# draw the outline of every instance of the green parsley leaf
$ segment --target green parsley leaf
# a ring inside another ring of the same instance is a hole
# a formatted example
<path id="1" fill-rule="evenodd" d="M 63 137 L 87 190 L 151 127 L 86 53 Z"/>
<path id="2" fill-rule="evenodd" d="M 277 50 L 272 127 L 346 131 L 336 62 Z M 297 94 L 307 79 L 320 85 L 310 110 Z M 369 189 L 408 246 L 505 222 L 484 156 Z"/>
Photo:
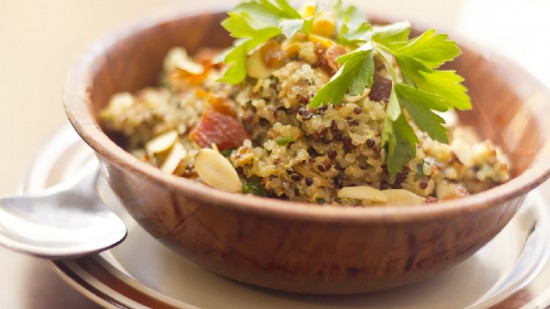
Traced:
<path id="1" fill-rule="evenodd" d="M 416 144 L 418 144 L 418 138 L 402 112 L 397 97 L 396 92 L 392 90 L 386 112 L 382 136 L 382 143 L 385 147 L 387 152 L 386 162 L 388 171 L 392 177 L 399 172 L 408 160 L 416 155 Z"/>
<path id="2" fill-rule="evenodd" d="M 435 109 L 443 112 L 449 108 L 456 108 L 460 110 L 464 110 L 471 109 L 471 101 L 467 93 L 466 87 L 462 83 L 464 79 L 452 70 L 445 70 L 443 71 L 430 69 L 418 61 L 412 58 L 405 57 L 397 60 L 401 72 L 406 83 L 423 91 L 440 96 L 447 109 Z"/>
<path id="3" fill-rule="evenodd" d="M 461 83 L 465 80 L 453 70 L 447 70 L 443 71 L 433 71 L 429 73 L 425 73 L 421 70 L 420 73 L 424 78 L 424 80 L 418 80 L 417 83 L 419 88 L 427 92 L 440 96 L 446 104 L 453 108 L 461 110 L 467 110 L 472 108 L 471 100 L 467 93 L 467 88 Z"/>
<path id="4" fill-rule="evenodd" d="M 356 43 L 363 43 L 369 41 L 373 35 L 373 29 L 371 25 L 367 23 L 367 21 L 357 7 L 351 6 L 344 10 L 341 1 L 337 1 L 333 7 L 336 17 L 336 41 L 341 44 L 348 45 Z"/>
<path id="5" fill-rule="evenodd" d="M 336 59 L 342 65 L 339 71 L 333 76 L 329 82 L 318 91 L 309 104 L 309 107 L 314 108 L 328 104 L 339 104 L 342 100 L 345 94 L 356 95 L 362 94 L 367 86 L 372 86 L 373 79 L 374 65 L 372 47 L 369 42 L 359 49 Z"/>
<path id="6" fill-rule="evenodd" d="M 288 20 L 284 20 L 280 22 L 279 27 L 286 38 L 291 38 L 299 31 L 303 28 L 304 24 L 304 20 L 296 19 L 290 19 Z"/>
<path id="7" fill-rule="evenodd" d="M 389 157 L 387 162 L 388 170 L 391 176 L 393 176 L 401 170 L 408 160 L 416 156 L 416 146 L 419 141 L 414 131 L 403 114 L 392 124 L 393 128 L 395 141 L 395 145 L 392 150 L 391 144 L 389 150 Z"/>
<path id="8" fill-rule="evenodd" d="M 446 129 L 443 125 L 445 120 L 430 110 L 442 107 L 441 98 L 438 96 L 424 92 L 410 86 L 403 84 L 398 84 L 394 87 L 397 97 L 407 111 L 409 115 L 420 130 L 426 133 L 433 139 L 443 143 L 448 143 L 448 139 Z"/>
<path id="9" fill-rule="evenodd" d="M 225 55 L 224 62 L 231 65 L 227 70 L 224 75 L 218 80 L 221 82 L 226 82 L 232 84 L 238 84 L 246 78 L 246 59 L 248 52 L 249 52 L 264 42 L 263 37 L 259 37 L 258 39 L 247 39 L 237 40 L 233 49 L 231 50 Z"/>
<path id="10" fill-rule="evenodd" d="M 266 0 L 251 0 L 253 1 L 244 2 L 240 4 L 231 11 L 238 14 L 247 13 L 256 20 L 269 25 L 277 25 L 281 19 L 297 19 L 301 18 L 300 14 L 285 0 L 277 0 L 274 2 Z"/>
<path id="11" fill-rule="evenodd" d="M 352 31 L 350 31 L 346 34 L 345 39 L 348 43 L 366 42 L 369 41 L 372 37 L 374 33 L 371 25 L 366 23 L 363 23 L 357 28 Z"/>
<path id="12" fill-rule="evenodd" d="M 390 50 L 394 49 L 399 48 L 405 45 L 410 33 L 411 26 L 408 21 L 404 21 L 382 26 L 374 26 L 373 29 L 374 33 L 373 40 L 377 43 L 382 45 Z"/>
<path id="13" fill-rule="evenodd" d="M 401 115 L 401 109 L 397 98 L 394 90 L 392 89 L 387 107 L 386 108 L 386 112 L 384 120 L 384 124 L 382 133 L 382 137 L 381 141 L 382 145 L 386 145 L 390 143 L 393 138 L 394 140 L 393 124 Z M 395 140 L 393 143 L 395 144 Z"/>
<path id="14" fill-rule="evenodd" d="M 393 50 L 393 54 L 397 59 L 401 59 L 405 57 L 412 58 L 420 62 L 429 68 L 436 68 L 440 66 L 444 63 L 452 60 L 461 54 L 461 52 L 456 43 L 457 42 L 447 40 L 447 34 L 435 34 L 435 30 L 432 29 L 425 32 L 420 36 L 412 40 L 406 45 L 400 48 Z"/>
<path id="15" fill-rule="evenodd" d="M 288 39 L 292 38 L 296 33 L 300 31 L 309 34 L 311 30 L 313 23 L 313 18 L 308 19 L 288 19 L 282 20 L 279 24 L 279 28 L 285 36 Z"/>

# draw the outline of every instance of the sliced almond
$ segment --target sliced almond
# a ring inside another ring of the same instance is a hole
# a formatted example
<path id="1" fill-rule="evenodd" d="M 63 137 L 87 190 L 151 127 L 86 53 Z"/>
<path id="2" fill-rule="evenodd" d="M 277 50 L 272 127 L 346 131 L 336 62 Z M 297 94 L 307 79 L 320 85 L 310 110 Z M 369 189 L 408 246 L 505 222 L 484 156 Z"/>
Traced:
<path id="1" fill-rule="evenodd" d="M 337 191 L 337 198 L 344 198 L 362 200 L 366 200 L 374 202 L 379 202 L 383 203 L 387 201 L 386 195 L 381 191 L 372 187 L 368 186 L 357 186 L 353 187 L 345 187 Z"/>
<path id="2" fill-rule="evenodd" d="M 461 163 L 465 166 L 470 166 L 472 165 L 471 154 L 471 148 L 472 146 L 467 144 L 467 143 L 460 139 L 454 139 L 450 147 L 452 151 L 456 156 Z"/>
<path id="3" fill-rule="evenodd" d="M 440 200 L 453 199 L 455 198 L 467 196 L 468 194 L 467 190 L 465 189 L 463 185 L 449 182 L 444 180 L 436 182 L 436 197 Z"/>
<path id="4" fill-rule="evenodd" d="M 188 73 L 196 75 L 204 73 L 204 67 L 200 64 L 194 61 L 187 53 L 185 49 L 181 48 L 172 48 L 169 52 L 166 58 L 164 66 L 166 71 L 171 71 L 175 69 L 179 69 L 184 71 Z"/>
<path id="5" fill-rule="evenodd" d="M 274 69 L 269 68 L 265 63 L 262 57 L 259 49 L 247 57 L 246 63 L 246 67 L 247 75 L 251 77 L 260 79 L 261 78 L 266 78 L 270 77 Z"/>
<path id="6" fill-rule="evenodd" d="M 220 153 L 214 150 L 205 148 L 200 150 L 196 155 L 194 165 L 197 173 L 203 182 L 217 189 L 228 192 L 240 192 L 242 187 L 242 183 L 236 171 L 229 161 Z"/>
<path id="7" fill-rule="evenodd" d="M 452 130 L 452 140 L 461 140 L 471 147 L 472 146 L 481 142 L 481 140 L 478 134 L 474 128 L 470 126 L 458 126 Z"/>
<path id="8" fill-rule="evenodd" d="M 425 198 L 424 198 L 404 189 L 389 189 L 381 191 L 386 196 L 388 205 L 411 205 L 409 206 L 421 205 L 425 202 Z"/>
<path id="9" fill-rule="evenodd" d="M 443 181 L 438 181 L 436 184 L 436 196 L 438 199 L 442 199 L 448 196 L 453 189 L 451 185 L 451 184 L 446 181 L 442 180 Z"/>
<path id="10" fill-rule="evenodd" d="M 458 116 L 454 110 L 447 110 L 449 111 L 441 112 L 434 112 L 444 119 L 445 122 L 444 126 L 449 129 L 451 128 L 455 128 L 457 127 L 459 123 Z"/>
<path id="11" fill-rule="evenodd" d="M 178 134 L 176 130 L 171 130 L 157 136 L 146 143 L 145 146 L 147 153 L 151 154 L 155 154 L 165 152 L 173 146 L 177 140 Z"/>
<path id="12" fill-rule="evenodd" d="M 181 143 L 175 143 L 172 147 L 167 157 L 161 166 L 161 170 L 172 175 L 174 172 L 180 164 L 181 162 L 185 157 L 187 153 L 187 152 L 184 147 Z"/>

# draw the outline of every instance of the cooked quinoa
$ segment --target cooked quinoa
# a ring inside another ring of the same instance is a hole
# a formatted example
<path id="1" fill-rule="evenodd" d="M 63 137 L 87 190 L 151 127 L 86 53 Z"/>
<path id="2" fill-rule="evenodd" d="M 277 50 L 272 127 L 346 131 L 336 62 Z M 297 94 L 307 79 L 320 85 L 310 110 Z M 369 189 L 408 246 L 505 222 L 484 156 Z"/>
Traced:
<path id="1" fill-rule="evenodd" d="M 244 83 L 235 86 L 217 81 L 227 67 L 212 62 L 217 52 L 204 49 L 191 58 L 183 48 L 174 48 L 166 55 L 162 77 L 162 86 L 146 88 L 136 93 L 121 93 L 114 95 L 100 116 L 109 130 L 122 133 L 127 138 L 128 150 L 137 157 L 172 174 L 215 185 L 195 169 L 195 158 L 202 148 L 211 148 L 220 153 L 237 173 L 241 192 L 288 200 L 331 205 L 366 206 L 388 203 L 397 204 L 428 204 L 441 200 L 456 198 L 482 191 L 507 181 L 510 177 L 510 163 L 500 148 L 490 141 L 481 141 L 471 128 L 460 127 L 452 121 L 448 122 L 449 145 L 434 141 L 424 133 L 415 129 L 420 142 L 417 146 L 416 157 L 410 160 L 395 176 L 391 177 L 385 164 L 386 150 L 380 145 L 387 102 L 388 73 L 382 61 L 375 57 L 376 73 L 374 86 L 357 96 L 345 96 L 340 104 L 310 109 L 308 103 L 321 87 L 326 84 L 338 68 L 327 48 L 321 49 L 319 43 L 298 34 L 293 40 L 274 39 L 265 44 L 256 52 L 264 62 L 252 70 Z M 389 200 L 376 198 L 380 192 L 394 192 Z"/>

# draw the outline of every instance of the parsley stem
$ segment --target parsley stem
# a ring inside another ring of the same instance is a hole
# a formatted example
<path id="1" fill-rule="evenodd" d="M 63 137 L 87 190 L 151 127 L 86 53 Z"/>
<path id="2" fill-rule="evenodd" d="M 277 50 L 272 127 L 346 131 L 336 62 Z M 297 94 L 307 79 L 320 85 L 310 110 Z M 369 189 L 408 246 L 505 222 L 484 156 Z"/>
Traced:
<path id="1" fill-rule="evenodd" d="M 382 44 L 380 44 L 373 40 L 371 40 L 371 42 L 375 48 L 383 51 L 389 54 L 392 54 L 392 51 L 388 48 Z"/>
<path id="2" fill-rule="evenodd" d="M 373 47 L 374 51 L 383 58 L 386 63 L 389 70 L 391 74 L 393 83 L 392 88 L 397 82 L 397 80 L 395 71 L 392 64 L 383 52 L 384 48 L 380 48 L 381 46 L 377 44 L 376 43 Z"/>

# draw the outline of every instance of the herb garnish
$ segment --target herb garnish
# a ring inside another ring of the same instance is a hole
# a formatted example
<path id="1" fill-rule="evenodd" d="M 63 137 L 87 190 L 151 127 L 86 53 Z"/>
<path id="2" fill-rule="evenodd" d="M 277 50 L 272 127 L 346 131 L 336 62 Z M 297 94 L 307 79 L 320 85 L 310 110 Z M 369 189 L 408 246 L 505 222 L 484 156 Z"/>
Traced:
<path id="1" fill-rule="evenodd" d="M 392 89 L 386 109 L 386 113 L 382 135 L 382 144 L 386 150 L 386 163 L 390 175 L 395 176 L 408 160 L 415 157 L 417 145 L 419 141 L 408 119 L 412 121 L 418 129 L 426 133 L 433 139 L 443 143 L 448 143 L 444 120 L 435 111 L 441 112 L 456 108 L 460 110 L 471 109 L 471 103 L 465 87 L 461 84 L 464 79 L 452 70 L 438 70 L 441 65 L 456 58 L 461 52 L 456 42 L 449 40 L 446 34 L 437 34 L 433 28 L 414 38 L 409 38 L 411 26 L 408 22 L 401 22 L 383 26 L 374 26 L 367 21 L 355 6 L 344 8 L 340 0 L 331 5 L 335 17 L 336 33 L 334 40 L 339 44 L 350 48 L 351 52 L 337 58 L 340 68 L 327 84 L 322 87 L 309 103 L 310 109 L 330 104 L 336 105 L 341 102 L 345 94 L 354 95 L 362 94 L 366 87 L 372 87 L 374 74 L 374 56 L 377 55 L 385 61 L 392 78 Z M 238 84 L 246 78 L 246 58 L 249 53 L 262 44 L 279 35 L 291 38 L 298 32 L 310 33 L 314 19 L 320 11 L 320 4 L 316 6 L 314 17 L 304 18 L 284 0 L 252 0 L 239 5 L 229 13 L 229 17 L 221 23 L 237 41 L 223 56 L 225 63 L 231 65 L 220 80 L 233 84 Z M 394 69 L 393 58 L 399 69 L 400 79 Z"/>
<path id="2" fill-rule="evenodd" d="M 268 195 L 265 189 L 262 185 L 260 179 L 252 178 L 249 181 L 245 182 L 242 189 L 242 193 L 249 194 L 251 194 L 261 196 L 266 196 Z"/>
<path id="3" fill-rule="evenodd" d="M 292 137 L 286 136 L 287 137 L 282 137 L 275 140 L 275 143 L 278 145 L 286 145 L 292 142 Z"/>

